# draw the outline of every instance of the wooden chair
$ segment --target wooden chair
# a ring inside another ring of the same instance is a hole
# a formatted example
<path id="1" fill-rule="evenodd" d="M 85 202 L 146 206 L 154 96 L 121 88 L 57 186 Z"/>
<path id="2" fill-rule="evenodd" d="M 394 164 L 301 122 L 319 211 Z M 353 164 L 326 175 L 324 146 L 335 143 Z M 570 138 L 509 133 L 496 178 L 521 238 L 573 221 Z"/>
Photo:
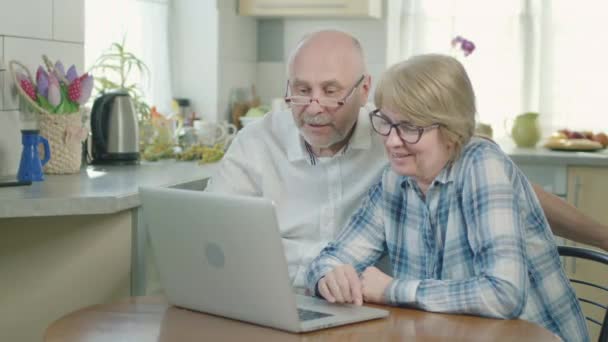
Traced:
<path id="1" fill-rule="evenodd" d="M 604 264 L 606 267 L 606 274 L 608 274 L 608 254 L 603 253 L 589 249 L 569 246 L 558 246 L 558 251 L 561 256 L 583 259 Z M 599 303 L 591 299 L 582 297 L 578 294 L 577 294 L 579 301 L 602 309 L 604 313 L 603 322 L 586 315 L 586 319 L 591 322 L 600 326 L 599 342 L 608 342 L 608 303 Z M 608 285 L 594 283 L 580 279 L 571 278 L 570 282 L 598 289 L 604 291 L 608 294 Z M 604 279 L 608 282 L 608 278 Z"/>

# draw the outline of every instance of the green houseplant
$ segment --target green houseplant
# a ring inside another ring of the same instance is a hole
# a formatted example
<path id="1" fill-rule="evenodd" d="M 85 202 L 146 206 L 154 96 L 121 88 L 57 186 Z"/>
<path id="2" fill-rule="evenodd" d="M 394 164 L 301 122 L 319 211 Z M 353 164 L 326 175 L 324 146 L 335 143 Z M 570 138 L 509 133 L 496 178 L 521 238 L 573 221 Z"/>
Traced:
<path id="1" fill-rule="evenodd" d="M 141 80 L 149 78 L 149 69 L 141 59 L 125 48 L 125 39 L 120 43 L 116 42 L 111 44 L 110 48 L 103 52 L 91 68 L 91 72 L 95 77 L 95 90 L 99 93 L 110 91 L 120 90 L 129 93 L 133 100 L 140 124 L 149 121 L 150 117 L 150 106 L 144 101 L 142 91 L 139 85 L 133 81 L 134 76 L 139 76 Z"/>

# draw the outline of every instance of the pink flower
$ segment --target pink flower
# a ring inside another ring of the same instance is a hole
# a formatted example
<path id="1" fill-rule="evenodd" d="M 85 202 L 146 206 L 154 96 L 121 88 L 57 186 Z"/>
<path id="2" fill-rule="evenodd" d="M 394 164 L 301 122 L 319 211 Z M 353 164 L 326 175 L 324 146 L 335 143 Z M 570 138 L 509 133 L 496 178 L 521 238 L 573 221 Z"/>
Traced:
<path id="1" fill-rule="evenodd" d="M 35 101 L 37 97 L 36 93 L 35 88 L 31 80 L 25 75 L 18 71 L 16 77 L 19 84 L 19 86 L 31 99 Z"/>
<path id="2" fill-rule="evenodd" d="M 54 107 L 58 106 L 61 102 L 61 94 L 59 82 L 56 76 L 56 75 L 52 74 L 52 72 L 49 76 L 48 98 L 49 103 Z"/>
<path id="3" fill-rule="evenodd" d="M 82 104 L 86 103 L 91 94 L 93 86 L 93 77 L 86 73 L 80 77 L 75 79 L 68 87 L 68 96 L 70 100 L 77 103 Z"/>

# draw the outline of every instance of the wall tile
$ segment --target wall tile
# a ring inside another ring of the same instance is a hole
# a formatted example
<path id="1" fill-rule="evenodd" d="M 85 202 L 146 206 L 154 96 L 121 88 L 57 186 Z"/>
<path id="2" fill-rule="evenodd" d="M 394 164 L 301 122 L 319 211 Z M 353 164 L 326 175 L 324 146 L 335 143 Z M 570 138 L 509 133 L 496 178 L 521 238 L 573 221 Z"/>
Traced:
<path id="1" fill-rule="evenodd" d="M 53 39 L 56 40 L 84 43 L 84 5 L 85 1 L 81 0 L 53 0 Z"/>
<path id="2" fill-rule="evenodd" d="M 257 64 L 256 79 L 256 84 L 260 98 L 264 104 L 271 104 L 272 98 L 283 97 L 285 90 L 287 78 L 286 73 L 286 64 L 282 62 L 262 62 Z"/>
<path id="3" fill-rule="evenodd" d="M 27 0 L 0 0 L 0 34 L 23 37 L 31 37 L 43 39 L 52 39 L 52 16 L 53 10 L 52 5 L 53 1 Z"/>
<path id="4" fill-rule="evenodd" d="M 4 37 L 4 57 L 6 62 L 15 59 L 28 67 L 33 77 L 38 66 L 44 64 L 40 55 L 45 54 L 53 61 L 60 59 L 63 63 L 66 69 L 72 64 L 75 64 L 80 74 L 84 68 L 84 55 L 83 44 L 58 42 L 24 38 Z M 4 80 L 3 90 L 4 98 L 3 110 L 15 110 L 18 108 L 17 95 L 10 76 L 7 74 Z"/>
<path id="5" fill-rule="evenodd" d="M 283 60 L 284 43 L 283 20 L 281 19 L 264 19 L 258 20 L 257 33 L 257 62 L 282 62 Z"/>
<path id="6" fill-rule="evenodd" d="M 4 37 L 0 35 L 0 112 L 4 107 L 4 86 L 5 78 L 8 77 L 8 67 L 7 62 L 4 58 L 3 48 L 4 44 Z"/>
<path id="7" fill-rule="evenodd" d="M 285 21 L 284 26 L 284 61 L 295 47 L 298 41 L 306 34 L 315 31 L 325 29 L 335 29 L 347 32 L 358 38 L 365 52 L 368 64 L 384 63 L 386 59 L 386 47 L 385 20 L 365 19 L 345 19 L 323 20 L 290 19 Z"/>
<path id="8" fill-rule="evenodd" d="M 218 111 L 217 116 L 218 120 L 227 120 L 229 117 L 229 112 L 230 98 L 235 88 L 246 88 L 249 94 L 250 93 L 251 85 L 256 84 L 256 62 L 224 62 L 221 71 L 220 69 L 218 100 Z"/>
<path id="9" fill-rule="evenodd" d="M 0 111 L 0 176 L 17 174 L 20 158 L 21 150 L 20 127 L 19 112 L 15 111 Z"/>
<path id="10" fill-rule="evenodd" d="M 224 60 L 238 62 L 255 62 L 257 59 L 257 20 L 253 17 L 248 17 L 238 16 L 236 13 L 237 0 L 224 1 L 227 3 L 218 8 L 219 12 L 219 52 L 220 62 Z"/>

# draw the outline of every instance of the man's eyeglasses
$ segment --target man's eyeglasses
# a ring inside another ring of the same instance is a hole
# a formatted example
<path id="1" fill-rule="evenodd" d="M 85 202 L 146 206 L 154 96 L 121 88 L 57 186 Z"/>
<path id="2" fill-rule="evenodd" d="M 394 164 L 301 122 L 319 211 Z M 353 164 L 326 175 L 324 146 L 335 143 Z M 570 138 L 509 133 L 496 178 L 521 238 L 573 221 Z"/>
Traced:
<path id="1" fill-rule="evenodd" d="M 288 105 L 301 106 L 306 106 L 310 104 L 315 101 L 321 106 L 328 108 L 336 108 L 344 105 L 352 95 L 357 87 L 364 81 L 365 75 L 362 75 L 348 93 L 347 95 L 340 99 L 328 97 L 323 97 L 313 98 L 309 96 L 289 96 L 289 79 L 287 82 L 287 86 L 285 94 L 285 101 Z"/>
<path id="2" fill-rule="evenodd" d="M 402 140 L 410 144 L 415 144 L 420 141 L 422 134 L 426 131 L 439 127 L 441 124 L 433 124 L 426 126 L 419 126 L 403 121 L 394 123 L 378 109 L 377 109 L 369 113 L 372 129 L 379 134 L 385 136 L 389 136 L 393 128 L 395 128 L 398 135 Z"/>

